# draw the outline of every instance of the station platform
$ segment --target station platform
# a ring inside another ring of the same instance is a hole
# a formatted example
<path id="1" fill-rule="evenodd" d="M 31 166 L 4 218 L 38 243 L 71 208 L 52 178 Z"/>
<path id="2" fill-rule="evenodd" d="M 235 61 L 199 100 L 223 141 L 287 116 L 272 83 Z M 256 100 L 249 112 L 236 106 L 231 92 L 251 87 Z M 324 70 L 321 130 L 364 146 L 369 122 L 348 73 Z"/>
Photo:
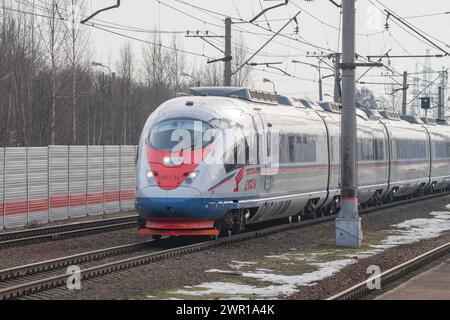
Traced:
<path id="1" fill-rule="evenodd" d="M 428 270 L 408 280 L 404 283 L 374 299 L 378 300 L 450 300 L 450 257 L 447 257 L 444 261 Z"/>

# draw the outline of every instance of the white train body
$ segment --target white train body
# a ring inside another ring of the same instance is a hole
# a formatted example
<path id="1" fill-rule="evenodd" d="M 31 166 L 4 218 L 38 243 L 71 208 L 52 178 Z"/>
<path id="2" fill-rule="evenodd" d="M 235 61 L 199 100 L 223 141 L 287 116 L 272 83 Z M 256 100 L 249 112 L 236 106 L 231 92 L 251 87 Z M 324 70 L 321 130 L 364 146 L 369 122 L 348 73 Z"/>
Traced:
<path id="1" fill-rule="evenodd" d="M 140 216 L 140 232 L 144 234 L 163 235 L 217 235 L 225 229 L 241 229 L 247 224 L 285 217 L 300 216 L 313 212 L 335 212 L 338 205 L 340 192 L 340 113 L 297 106 L 280 105 L 273 103 L 273 99 L 244 99 L 208 95 L 180 97 L 165 102 L 148 118 L 141 136 L 137 161 L 136 192 L 136 207 Z M 450 184 L 450 126 L 433 124 L 413 123 L 398 119 L 391 113 L 389 119 L 369 116 L 358 109 L 357 123 L 359 188 L 360 204 L 422 192 L 426 190 L 447 188 Z M 191 159 L 202 153 L 200 161 L 186 164 L 180 160 L 187 152 L 176 154 L 168 148 L 174 145 L 163 140 L 177 128 L 186 128 L 201 135 L 204 131 L 195 129 L 191 121 L 201 122 L 206 128 L 231 129 L 239 136 L 237 144 L 222 148 L 224 137 L 218 136 L 210 142 L 193 148 L 190 152 Z M 257 155 L 254 162 L 249 161 L 250 155 L 244 155 L 244 164 L 226 165 L 221 160 L 228 157 L 239 158 L 241 148 L 250 146 Z M 256 96 L 256 92 L 240 88 L 198 88 L 215 95 L 227 94 L 231 91 L 246 92 L 249 97 Z M 279 137 L 278 162 L 273 164 L 272 139 L 275 134 Z M 247 132 L 253 132 L 258 138 L 248 136 Z M 174 156 L 178 161 L 167 160 Z"/>

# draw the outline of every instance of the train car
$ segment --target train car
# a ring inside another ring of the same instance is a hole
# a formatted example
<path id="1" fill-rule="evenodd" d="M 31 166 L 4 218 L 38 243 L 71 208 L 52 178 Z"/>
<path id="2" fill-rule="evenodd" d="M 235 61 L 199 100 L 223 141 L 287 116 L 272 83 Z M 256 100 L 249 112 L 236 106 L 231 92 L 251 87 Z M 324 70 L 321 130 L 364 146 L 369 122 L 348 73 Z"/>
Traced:
<path id="1" fill-rule="evenodd" d="M 148 118 L 141 135 L 137 160 L 136 191 L 136 208 L 139 213 L 139 233 L 156 236 L 205 235 L 215 237 L 243 231 L 246 225 L 279 218 L 299 219 L 338 212 L 340 188 L 340 107 L 335 104 L 320 104 L 307 101 L 296 104 L 280 106 L 273 94 L 245 88 L 206 87 L 189 89 L 188 96 L 172 99 L 164 103 Z M 450 144 L 450 126 L 441 126 L 446 130 L 437 130 L 435 124 L 413 123 L 402 119 L 394 113 L 378 114 L 357 109 L 358 160 L 359 174 L 359 200 L 362 205 L 379 203 L 399 196 L 420 194 L 432 188 L 445 188 L 449 186 Z"/>

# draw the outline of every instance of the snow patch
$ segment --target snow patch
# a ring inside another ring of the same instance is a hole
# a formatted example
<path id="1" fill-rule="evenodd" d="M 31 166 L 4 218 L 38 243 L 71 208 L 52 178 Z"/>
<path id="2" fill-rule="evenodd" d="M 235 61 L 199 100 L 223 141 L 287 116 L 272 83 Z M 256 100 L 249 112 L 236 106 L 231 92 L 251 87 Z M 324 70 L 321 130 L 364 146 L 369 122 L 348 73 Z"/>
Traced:
<path id="1" fill-rule="evenodd" d="M 231 296 L 232 300 L 237 296 L 241 297 L 244 296 L 256 296 L 260 298 L 272 299 L 283 294 L 291 294 L 296 291 L 289 285 L 279 286 L 274 285 L 265 287 L 259 287 L 237 283 L 219 282 L 208 282 L 195 286 L 201 290 L 196 291 L 184 290 L 180 290 L 173 292 L 176 294 L 180 294 L 194 296 L 200 296 L 218 294 Z"/>
<path id="2" fill-rule="evenodd" d="M 257 286 L 239 283 L 219 282 L 208 282 L 192 287 L 188 286 L 181 290 L 176 291 L 173 293 L 194 296 L 219 295 L 226 299 L 246 299 L 250 298 L 263 299 L 276 299 L 286 295 L 290 295 L 298 291 L 298 287 L 314 285 L 319 281 L 331 276 L 347 266 L 355 263 L 357 259 L 369 257 L 402 244 L 410 244 L 422 240 L 440 236 L 444 232 L 450 230 L 450 212 L 431 212 L 432 218 L 421 218 L 408 220 L 392 226 L 396 229 L 391 234 L 368 250 L 352 253 L 341 253 L 342 259 L 325 262 L 319 262 L 321 257 L 331 254 L 335 256 L 340 252 L 310 253 L 297 253 L 292 247 L 288 253 L 267 255 L 266 258 L 280 260 L 281 265 L 294 265 L 301 260 L 316 268 L 314 271 L 296 275 L 288 275 L 276 274 L 274 270 L 257 268 L 252 271 L 235 271 L 245 267 L 249 268 L 259 263 L 257 262 L 233 261 L 229 265 L 232 270 L 211 269 L 205 272 L 237 274 L 245 278 L 255 279 L 268 285 Z M 450 211 L 450 203 L 445 207 Z"/>
<path id="3" fill-rule="evenodd" d="M 395 235 L 389 236 L 376 245 L 372 247 L 384 250 L 403 244 L 410 244 L 422 240 L 440 236 L 444 232 L 450 230 L 450 212 L 433 212 L 429 213 L 435 218 L 419 218 L 405 221 L 393 226 L 398 228 Z"/>
<path id="4" fill-rule="evenodd" d="M 294 288 L 298 286 L 309 286 L 314 284 L 317 282 L 334 274 L 346 266 L 354 263 L 354 259 L 344 259 L 342 260 L 337 260 L 328 262 L 318 263 L 313 263 L 310 265 L 316 266 L 317 270 L 299 275 L 286 275 L 266 273 L 256 272 L 244 272 L 241 276 L 256 279 L 260 281 L 278 284 L 281 285 L 289 285 Z"/>
<path id="5" fill-rule="evenodd" d="M 232 260 L 231 263 L 228 264 L 230 268 L 237 270 L 239 270 L 244 267 L 248 267 L 257 264 L 257 262 L 240 261 Z"/>

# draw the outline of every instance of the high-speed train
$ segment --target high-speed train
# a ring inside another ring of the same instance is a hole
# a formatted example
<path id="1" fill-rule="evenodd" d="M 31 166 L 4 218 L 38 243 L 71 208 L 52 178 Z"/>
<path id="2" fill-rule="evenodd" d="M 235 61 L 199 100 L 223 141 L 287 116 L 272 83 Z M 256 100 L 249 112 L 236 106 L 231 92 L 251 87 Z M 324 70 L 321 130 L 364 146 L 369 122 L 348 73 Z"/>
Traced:
<path id="1" fill-rule="evenodd" d="M 311 216 L 336 213 L 339 208 L 340 184 L 340 107 L 336 104 L 287 99 L 289 103 L 279 104 L 273 94 L 245 88 L 223 87 L 190 88 L 187 96 L 171 99 L 159 106 L 149 117 L 142 131 L 137 157 L 136 196 L 136 208 L 139 214 L 139 233 L 156 236 L 201 235 L 218 236 L 242 231 L 246 225 L 279 218 L 296 219 Z M 450 125 L 412 116 L 400 117 L 396 112 L 357 109 L 358 192 L 360 205 L 377 204 L 403 196 L 416 196 L 450 187 Z"/>

